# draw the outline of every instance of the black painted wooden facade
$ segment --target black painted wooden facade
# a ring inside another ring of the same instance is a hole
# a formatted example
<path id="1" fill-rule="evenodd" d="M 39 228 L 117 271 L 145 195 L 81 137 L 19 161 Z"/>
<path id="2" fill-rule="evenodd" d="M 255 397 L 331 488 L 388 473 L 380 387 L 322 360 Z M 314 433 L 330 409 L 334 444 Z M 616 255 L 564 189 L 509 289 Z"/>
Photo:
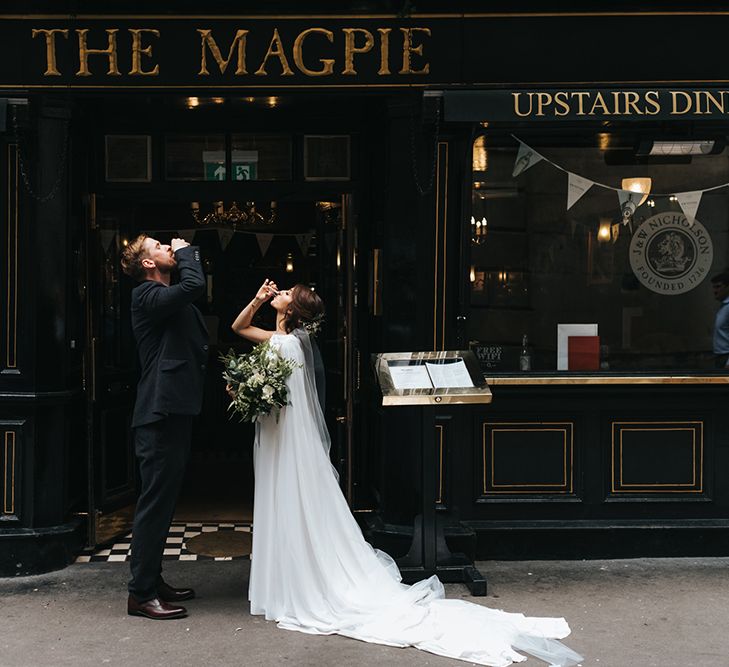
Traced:
<path id="1" fill-rule="evenodd" d="M 343 365 L 330 379 L 346 398 L 332 402 L 327 416 L 334 435 L 333 455 L 352 507 L 376 544 L 402 554 L 417 506 L 419 419 L 410 409 L 383 409 L 367 359 L 381 351 L 463 348 L 467 274 L 463 263 L 474 125 L 443 120 L 439 99 L 422 92 L 450 88 L 502 90 L 567 86 L 720 88 L 728 80 L 721 47 L 729 16 L 721 12 L 638 12 L 612 4 L 603 11 L 493 10 L 492 14 L 419 3 L 420 15 L 388 2 L 301 17 L 298 6 L 281 7 L 279 16 L 226 16 L 222 9 L 201 17 L 197 8 L 174 18 L 160 2 L 126 19 L 127 7 L 73 5 L 74 17 L 17 3 L 2 23 L 0 97 L 8 101 L 0 151 L 0 245 L 2 249 L 0 333 L 0 575 L 28 574 L 64 566 L 88 537 L 88 514 L 127 503 L 134 494 L 134 466 L 127 423 L 135 378 L 132 366 L 105 372 L 98 364 L 103 336 L 94 314 L 103 299 L 97 279 L 104 270 L 95 220 L 101 213 L 119 216 L 127 235 L 141 230 L 162 210 L 171 216 L 170 229 L 187 214 L 189 200 L 275 200 L 289 205 L 345 198 L 348 221 L 337 228 L 346 260 L 358 255 L 325 341 L 325 357 Z M 449 540 L 480 558 L 601 557 L 659 554 L 725 555 L 729 514 L 727 385 L 690 374 L 679 383 L 663 377 L 600 380 L 588 375 L 567 385 L 552 373 L 542 378 L 493 377 L 494 402 L 485 408 L 453 407 L 436 411 L 439 505 Z M 103 138 L 108 133 L 152 135 L 156 171 L 160 169 L 164 136 L 168 131 L 236 133 L 242 124 L 257 133 L 342 134 L 352 138 L 352 175 L 346 182 L 309 181 L 237 183 L 169 183 L 156 172 L 150 183 L 111 184 L 104 181 Z M 222 57 L 241 26 L 252 32 L 246 73 L 235 77 L 236 51 L 227 73 L 200 78 L 200 28 L 219 32 Z M 277 95 L 287 102 L 274 112 L 225 104 L 192 117 L 174 101 L 193 95 L 234 98 Z M 77 76 L 79 31 L 88 30 L 97 50 L 107 47 L 108 30 L 119 30 L 119 75 L 107 75 L 108 56 L 89 55 L 90 76 Z M 294 64 L 295 37 L 313 27 L 330 31 L 302 63 L 311 71 L 331 56 L 335 62 L 332 76 L 309 76 Z M 160 76 L 133 75 L 132 29 L 160 30 L 163 40 L 145 32 L 140 49 L 154 42 L 153 56 L 139 55 L 145 72 L 159 62 Z M 654 35 L 636 65 L 633 50 L 592 45 L 614 45 L 627 26 Z M 287 78 L 280 56 L 272 57 L 268 76 L 257 76 L 276 25 L 293 75 Z M 202 418 L 206 426 L 231 438 L 231 425 L 219 420 L 221 399 L 212 399 Z M 59 75 L 49 74 L 46 32 L 32 36 L 31 30 L 69 30 L 56 35 Z M 357 28 L 352 45 L 356 74 L 346 74 L 345 31 Z M 402 39 L 407 34 L 412 49 L 407 73 Z M 681 34 L 680 49 L 657 36 Z M 382 35 L 390 35 L 388 60 L 382 61 Z"/>

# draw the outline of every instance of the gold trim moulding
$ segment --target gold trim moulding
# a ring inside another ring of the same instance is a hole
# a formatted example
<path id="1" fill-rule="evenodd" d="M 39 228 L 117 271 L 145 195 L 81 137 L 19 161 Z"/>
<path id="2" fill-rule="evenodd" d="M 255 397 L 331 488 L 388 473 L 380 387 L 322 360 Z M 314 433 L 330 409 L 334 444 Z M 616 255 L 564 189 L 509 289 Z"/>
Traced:
<path id="1" fill-rule="evenodd" d="M 729 375 L 691 376 L 586 376 L 567 376 L 563 377 L 545 376 L 503 377 L 485 377 L 486 382 L 492 386 L 500 385 L 505 386 L 573 385 L 672 385 L 676 384 L 685 385 L 697 385 L 716 384 L 729 385 Z"/>
<path id="2" fill-rule="evenodd" d="M 0 14 L 1 20 L 61 20 L 70 21 L 110 19 L 115 20 L 149 20 L 158 19 L 170 21 L 211 20 L 323 20 L 386 19 L 408 21 L 423 19 L 444 19 L 459 20 L 475 18 L 533 18 L 596 17 L 671 16 L 675 17 L 692 16 L 724 16 L 729 14 L 727 10 L 672 10 L 634 11 L 624 10 L 622 11 L 574 11 L 562 12 L 556 11 L 506 12 L 444 12 L 422 13 L 414 12 L 407 16 L 388 13 L 358 14 L 294 14 L 288 15 L 260 14 L 193 14 L 176 16 L 167 14 L 39 14 Z"/>
<path id="3" fill-rule="evenodd" d="M 491 403 L 492 397 L 490 390 L 486 389 L 481 391 L 481 393 L 464 395 L 452 394 L 419 395 L 415 394 L 383 396 L 382 403 L 383 406 L 409 405 L 443 405 L 466 404 L 484 404 Z"/>

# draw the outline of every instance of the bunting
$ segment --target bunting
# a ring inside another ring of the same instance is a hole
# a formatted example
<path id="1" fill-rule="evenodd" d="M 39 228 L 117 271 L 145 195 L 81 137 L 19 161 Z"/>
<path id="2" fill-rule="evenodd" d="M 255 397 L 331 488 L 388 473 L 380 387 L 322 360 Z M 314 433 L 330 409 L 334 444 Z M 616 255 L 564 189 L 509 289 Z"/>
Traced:
<path id="1" fill-rule="evenodd" d="M 637 193 L 597 182 L 572 172 L 544 157 L 517 137 L 512 135 L 519 145 L 513 169 L 512 176 L 517 177 L 539 162 L 544 161 L 554 167 L 566 173 L 568 177 L 566 210 L 568 210 L 594 186 L 615 191 L 617 195 L 624 225 L 630 223 L 633 214 L 645 197 L 645 193 Z M 672 193 L 651 193 L 655 197 L 671 197 L 678 203 L 690 224 L 693 225 L 704 193 L 722 188 L 729 187 L 729 182 L 723 183 L 701 190 Z"/>
<path id="2" fill-rule="evenodd" d="M 541 155 L 524 143 L 520 141 L 519 144 L 519 149 L 512 174 L 512 178 L 518 176 L 536 164 L 544 158 Z"/>
<path id="3" fill-rule="evenodd" d="M 568 173 L 568 191 L 567 208 L 568 210 L 591 188 L 594 183 L 590 180 L 576 174 Z"/>
<path id="4" fill-rule="evenodd" d="M 265 257 L 273 238 L 273 234 L 267 233 L 268 234 L 256 233 L 256 237 L 262 257 Z"/>
<path id="5" fill-rule="evenodd" d="M 297 234 L 296 239 L 301 251 L 302 255 L 306 256 L 314 234 L 313 232 L 310 232 L 302 234 Z"/>
<path id="6" fill-rule="evenodd" d="M 106 254 L 111 252 L 116 248 L 111 246 L 116 246 L 116 231 L 112 230 L 106 230 L 102 229 L 100 232 L 101 241 L 103 249 Z"/>
<path id="7" fill-rule="evenodd" d="M 691 191 L 687 192 L 676 193 L 675 197 L 686 217 L 690 226 L 693 226 L 696 218 L 696 214 L 704 191 Z"/>
<path id="8" fill-rule="evenodd" d="M 630 191 L 619 189 L 617 191 L 622 217 L 623 226 L 629 223 L 638 206 L 639 203 L 643 196 L 643 193 L 637 193 Z"/>
<path id="9" fill-rule="evenodd" d="M 234 230 L 230 229 L 219 229 L 217 231 L 220 244 L 223 251 L 225 251 L 230 243 L 234 235 Z"/>

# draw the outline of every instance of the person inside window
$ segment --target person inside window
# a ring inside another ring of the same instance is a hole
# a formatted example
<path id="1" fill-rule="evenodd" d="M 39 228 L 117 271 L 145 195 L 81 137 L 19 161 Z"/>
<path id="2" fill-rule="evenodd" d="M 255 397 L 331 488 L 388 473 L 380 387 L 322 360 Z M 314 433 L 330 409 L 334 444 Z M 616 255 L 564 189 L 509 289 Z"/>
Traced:
<path id="1" fill-rule="evenodd" d="M 715 275 L 711 278 L 711 282 L 714 296 L 720 303 L 719 309 L 716 315 L 713 336 L 713 350 L 715 358 L 715 365 L 717 369 L 726 369 L 729 365 L 729 267 L 720 273 Z"/>

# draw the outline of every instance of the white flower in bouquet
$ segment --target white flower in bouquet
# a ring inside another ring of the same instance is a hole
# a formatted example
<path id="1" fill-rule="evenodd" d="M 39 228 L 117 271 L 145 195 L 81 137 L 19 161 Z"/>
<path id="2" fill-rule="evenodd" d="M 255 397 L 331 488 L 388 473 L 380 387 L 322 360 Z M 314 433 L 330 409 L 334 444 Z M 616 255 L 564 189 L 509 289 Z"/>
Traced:
<path id="1" fill-rule="evenodd" d="M 278 417 L 281 408 L 288 404 L 286 381 L 298 364 L 282 357 L 277 349 L 271 345 L 269 340 L 255 346 L 248 354 L 237 355 L 231 350 L 225 355 L 220 355 L 224 366 L 223 377 L 231 388 L 233 396 L 229 409 L 239 415 L 241 421 L 254 422 L 260 417 L 273 413 Z"/>

